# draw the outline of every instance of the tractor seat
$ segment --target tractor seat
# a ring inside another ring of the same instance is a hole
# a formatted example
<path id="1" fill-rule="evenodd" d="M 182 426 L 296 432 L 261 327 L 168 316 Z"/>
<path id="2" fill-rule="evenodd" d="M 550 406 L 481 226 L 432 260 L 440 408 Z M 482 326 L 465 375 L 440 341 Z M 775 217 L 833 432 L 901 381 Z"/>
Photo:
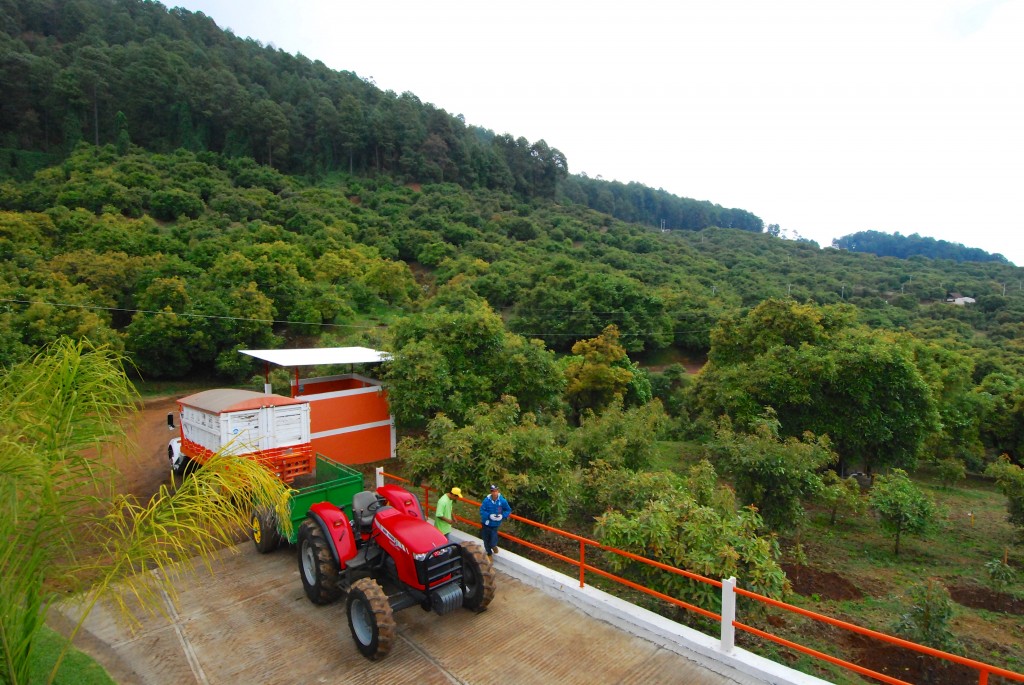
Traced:
<path id="1" fill-rule="evenodd" d="M 369 532 L 377 506 L 377 494 L 371 491 L 362 491 L 355 494 L 353 498 L 353 515 L 357 528 L 361 532 Z"/>

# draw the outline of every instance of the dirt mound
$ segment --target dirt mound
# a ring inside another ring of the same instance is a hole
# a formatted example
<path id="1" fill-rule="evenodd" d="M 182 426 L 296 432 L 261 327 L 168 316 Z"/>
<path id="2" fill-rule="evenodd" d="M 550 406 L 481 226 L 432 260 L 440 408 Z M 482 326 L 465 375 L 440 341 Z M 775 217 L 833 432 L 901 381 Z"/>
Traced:
<path id="1" fill-rule="evenodd" d="M 1015 597 L 1006 593 L 997 592 L 981 586 L 965 584 L 948 587 L 951 598 L 959 604 L 972 608 L 1019 615 L 1024 615 L 1024 600 Z"/>
<path id="2" fill-rule="evenodd" d="M 926 655 L 901 647 L 884 643 L 872 638 L 854 633 L 846 633 L 845 641 L 854 648 L 857 656 L 851 660 L 858 665 L 906 682 L 915 683 L 933 683 L 945 685 L 977 685 L 979 678 L 978 672 L 972 668 Z"/>
<path id="3" fill-rule="evenodd" d="M 820 598 L 839 601 L 859 599 L 863 597 L 863 592 L 844 577 L 837 573 L 799 564 L 782 564 L 782 568 L 789 579 L 796 593 L 808 597 L 816 595 Z"/>

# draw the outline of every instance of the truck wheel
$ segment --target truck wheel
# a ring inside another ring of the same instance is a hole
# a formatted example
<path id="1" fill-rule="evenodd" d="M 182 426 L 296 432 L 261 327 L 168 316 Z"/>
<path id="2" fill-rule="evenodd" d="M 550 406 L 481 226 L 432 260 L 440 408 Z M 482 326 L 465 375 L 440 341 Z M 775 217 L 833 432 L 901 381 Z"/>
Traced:
<path id="1" fill-rule="evenodd" d="M 482 547 L 476 543 L 465 542 L 460 545 L 462 560 L 464 594 L 463 607 L 476 612 L 483 612 L 494 597 L 496 582 L 496 575 L 491 561 L 484 552 Z"/>
<path id="2" fill-rule="evenodd" d="M 305 593 L 311 602 L 318 605 L 328 604 L 336 600 L 342 593 L 339 580 L 340 570 L 335 562 L 321 528 L 316 522 L 308 519 L 301 524 L 298 535 L 299 552 L 298 557 L 299 571 Z"/>
<path id="3" fill-rule="evenodd" d="M 176 476 L 180 477 L 185 475 L 189 461 L 187 457 L 182 454 L 176 464 L 174 460 L 174 452 L 173 448 L 169 446 L 168 449 L 168 457 L 172 473 Z"/>
<path id="4" fill-rule="evenodd" d="M 270 553 L 278 548 L 282 540 L 278 525 L 278 517 L 274 511 L 266 508 L 255 509 L 251 514 L 251 536 L 257 551 L 262 554 Z"/>
<path id="5" fill-rule="evenodd" d="M 373 578 L 364 578 L 355 582 L 348 593 L 347 606 L 347 614 L 350 630 L 357 647 L 362 655 L 372 660 L 382 659 L 389 653 L 396 631 L 396 624 L 393 617 L 393 611 L 386 595 L 380 585 Z"/>

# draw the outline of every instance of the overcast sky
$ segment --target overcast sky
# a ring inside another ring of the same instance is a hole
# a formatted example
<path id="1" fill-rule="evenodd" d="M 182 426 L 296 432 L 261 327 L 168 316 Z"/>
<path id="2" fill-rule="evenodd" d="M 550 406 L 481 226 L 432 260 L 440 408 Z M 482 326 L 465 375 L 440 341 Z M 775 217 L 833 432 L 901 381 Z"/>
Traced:
<path id="1" fill-rule="evenodd" d="M 1024 0 L 737 0 L 503 1 L 197 0 L 165 1 L 166 6 L 205 12 L 222 28 L 361 76 L 398 93 L 409 91 L 473 125 L 545 142 L 565 154 L 571 172 L 625 182 L 635 181 L 679 195 L 752 211 L 766 222 L 826 246 L 836 237 L 863 230 L 919 234 L 1000 253 L 1024 267 Z"/>

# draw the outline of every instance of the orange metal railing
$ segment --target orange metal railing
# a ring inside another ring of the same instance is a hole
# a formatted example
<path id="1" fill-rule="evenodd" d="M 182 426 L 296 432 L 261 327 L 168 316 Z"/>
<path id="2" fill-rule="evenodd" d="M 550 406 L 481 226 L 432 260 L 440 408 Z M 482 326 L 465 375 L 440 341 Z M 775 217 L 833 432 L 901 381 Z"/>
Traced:
<path id="1" fill-rule="evenodd" d="M 988 685 L 989 674 L 1024 683 L 1024 674 L 1011 671 L 881 633 L 767 597 L 735 586 L 735 578 L 726 583 L 712 579 L 622 550 L 606 546 L 596 541 L 513 514 L 511 519 L 579 543 L 579 558 L 575 559 L 499 530 L 499 536 L 578 568 L 580 588 L 585 586 L 585 575 L 588 571 L 635 590 L 719 622 L 721 626 L 722 652 L 728 652 L 732 650 L 734 628 L 890 685 L 912 685 L 904 681 L 857 665 L 747 625 L 735 620 L 735 603 L 728 595 L 732 593 L 833 626 L 934 657 L 975 669 L 979 674 L 979 685 Z M 721 589 L 723 594 L 723 614 L 717 614 L 643 586 L 586 563 L 586 547 L 620 556 L 672 574 L 683 576 Z M 422 488 L 424 508 L 428 513 L 434 509 L 429 500 L 434 489 L 426 485 L 416 486 L 406 479 L 386 472 L 378 467 L 377 478 L 380 483 L 386 478 Z M 480 522 L 455 515 L 455 519 L 476 528 L 481 528 Z M 478 506 L 482 503 L 463 496 L 462 501 Z"/>

